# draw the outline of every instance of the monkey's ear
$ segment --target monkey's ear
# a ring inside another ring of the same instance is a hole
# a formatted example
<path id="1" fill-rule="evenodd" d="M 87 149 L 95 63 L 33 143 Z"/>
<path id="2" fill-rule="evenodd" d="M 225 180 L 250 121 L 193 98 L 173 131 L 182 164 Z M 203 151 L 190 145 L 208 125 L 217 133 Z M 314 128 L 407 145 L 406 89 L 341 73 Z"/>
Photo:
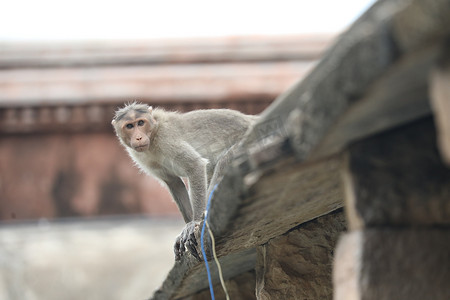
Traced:
<path id="1" fill-rule="evenodd" d="M 151 106 L 150 105 L 148 109 L 149 113 L 152 113 L 153 111 L 153 107 Z"/>
<path id="2" fill-rule="evenodd" d="M 115 126 L 116 122 L 116 121 L 114 118 L 111 122 L 111 125 Z"/>

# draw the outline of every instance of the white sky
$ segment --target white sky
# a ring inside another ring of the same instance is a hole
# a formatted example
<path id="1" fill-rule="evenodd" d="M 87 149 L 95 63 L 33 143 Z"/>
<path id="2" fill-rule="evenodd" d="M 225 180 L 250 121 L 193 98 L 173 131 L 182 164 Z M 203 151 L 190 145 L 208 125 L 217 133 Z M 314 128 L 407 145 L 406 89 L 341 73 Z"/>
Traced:
<path id="1" fill-rule="evenodd" d="M 262 35 L 339 32 L 344 29 L 375 1 L 371 0 L 249 0 L 225 0 L 219 1 L 209 0 L 145 0 L 5 0 L 0 0 L 0 40 L 61 40 L 84 39 L 135 39 L 220 36 L 241 35 Z"/>

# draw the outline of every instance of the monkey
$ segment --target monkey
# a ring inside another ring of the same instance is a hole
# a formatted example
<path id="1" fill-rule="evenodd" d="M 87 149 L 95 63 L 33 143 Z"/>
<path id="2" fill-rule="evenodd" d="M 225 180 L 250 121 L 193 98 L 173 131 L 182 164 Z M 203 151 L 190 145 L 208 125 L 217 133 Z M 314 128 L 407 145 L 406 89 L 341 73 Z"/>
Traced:
<path id="1" fill-rule="evenodd" d="M 179 209 L 186 224 L 180 235 L 176 239 L 174 247 L 175 259 L 179 261 L 187 248 L 195 258 L 200 259 L 196 248 L 197 244 L 195 234 L 203 220 L 208 190 L 217 165 L 222 157 L 227 158 L 221 162 L 213 180 L 218 177 L 217 172 L 223 172 L 224 165 L 230 161 L 231 149 L 242 139 L 247 131 L 259 116 L 247 115 L 237 111 L 228 109 L 214 109 L 196 110 L 185 113 L 167 111 L 161 108 L 157 108 L 141 103 L 135 102 L 127 104 L 116 111 L 112 123 L 115 133 L 133 161 L 145 173 L 154 177 L 167 187 Z M 188 189 L 183 180 L 187 180 Z"/>

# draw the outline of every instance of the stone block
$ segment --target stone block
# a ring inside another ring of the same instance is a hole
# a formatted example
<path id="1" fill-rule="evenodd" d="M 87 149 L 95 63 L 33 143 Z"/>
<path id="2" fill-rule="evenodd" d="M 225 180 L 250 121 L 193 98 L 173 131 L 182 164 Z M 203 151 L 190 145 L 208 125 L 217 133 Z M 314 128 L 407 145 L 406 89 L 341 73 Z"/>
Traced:
<path id="1" fill-rule="evenodd" d="M 306 223 L 286 234 L 273 239 L 266 244 L 258 248 L 258 253 L 256 271 L 256 299 L 331 299 L 332 295 L 331 272 L 334 248 L 339 235 L 345 228 L 344 213 L 340 210 Z"/>
<path id="2" fill-rule="evenodd" d="M 356 231 L 346 234 L 340 239 L 336 252 L 333 274 L 334 300 L 422 300 L 426 299 L 441 300 L 450 299 L 450 229 L 368 229 L 361 231 Z"/>
<path id="3" fill-rule="evenodd" d="M 348 150 L 348 161 L 344 176 L 346 199 L 346 211 L 348 216 L 349 228 L 354 229 L 377 226 L 421 226 L 450 225 L 450 169 L 443 164 L 437 150 L 434 125 L 431 117 L 372 137 L 351 145 Z"/>

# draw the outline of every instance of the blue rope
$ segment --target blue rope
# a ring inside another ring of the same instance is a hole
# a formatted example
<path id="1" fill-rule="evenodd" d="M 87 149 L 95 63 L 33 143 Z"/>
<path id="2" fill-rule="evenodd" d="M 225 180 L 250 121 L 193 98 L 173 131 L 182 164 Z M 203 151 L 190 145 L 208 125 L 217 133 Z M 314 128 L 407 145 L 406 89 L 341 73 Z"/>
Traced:
<path id="1" fill-rule="evenodd" d="M 201 249 L 205 264 L 207 272 L 211 297 L 212 300 L 215 300 L 213 287 L 209 265 L 207 260 L 206 253 L 204 246 L 204 236 L 206 224 L 206 221 L 208 217 L 208 213 L 210 208 L 211 200 L 213 194 L 217 187 L 217 184 L 216 184 L 210 194 L 208 198 L 205 215 L 205 220 L 204 220 L 201 232 Z"/>

